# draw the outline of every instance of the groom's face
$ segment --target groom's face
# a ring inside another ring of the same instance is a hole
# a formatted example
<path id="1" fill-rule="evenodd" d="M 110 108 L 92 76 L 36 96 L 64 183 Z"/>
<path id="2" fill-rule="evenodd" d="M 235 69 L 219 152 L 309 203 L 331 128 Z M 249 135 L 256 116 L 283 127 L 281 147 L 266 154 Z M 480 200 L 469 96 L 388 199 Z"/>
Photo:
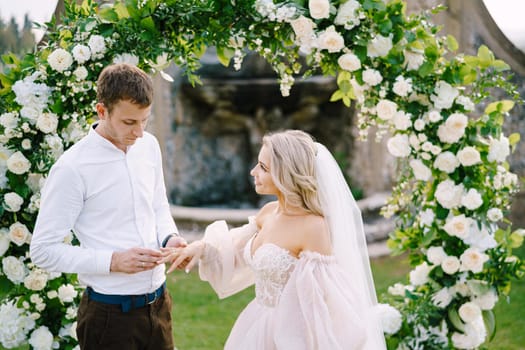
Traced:
<path id="1" fill-rule="evenodd" d="M 273 181 L 272 177 L 270 173 L 270 164 L 271 160 L 270 153 L 267 147 L 263 145 L 259 153 L 258 158 L 258 162 L 254 168 L 252 169 L 250 173 L 254 178 L 255 189 L 258 194 L 271 195 L 275 195 L 279 192 Z"/>

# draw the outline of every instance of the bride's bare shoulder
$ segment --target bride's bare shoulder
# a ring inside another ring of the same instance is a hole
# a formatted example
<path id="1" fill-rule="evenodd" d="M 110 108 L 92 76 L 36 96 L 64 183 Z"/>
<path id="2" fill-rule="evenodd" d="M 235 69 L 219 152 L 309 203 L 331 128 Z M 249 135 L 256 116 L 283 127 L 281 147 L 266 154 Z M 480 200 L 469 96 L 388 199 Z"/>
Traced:
<path id="1" fill-rule="evenodd" d="M 305 218 L 301 226 L 301 234 L 303 238 L 302 250 L 312 251 L 327 255 L 331 254 L 331 246 L 329 230 L 324 217 L 316 215 L 307 215 Z"/>
<path id="2" fill-rule="evenodd" d="M 278 202 L 276 201 L 271 201 L 273 202 L 266 203 L 259 211 L 256 216 L 255 220 L 256 222 L 258 227 L 261 228 L 264 222 L 265 218 L 276 210 L 278 206 Z"/>

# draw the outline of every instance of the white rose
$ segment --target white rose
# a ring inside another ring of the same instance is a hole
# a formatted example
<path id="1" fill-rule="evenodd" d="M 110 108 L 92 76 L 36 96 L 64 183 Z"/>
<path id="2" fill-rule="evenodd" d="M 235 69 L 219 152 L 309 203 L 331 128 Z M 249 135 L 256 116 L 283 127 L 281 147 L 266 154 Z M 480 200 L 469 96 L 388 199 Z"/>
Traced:
<path id="1" fill-rule="evenodd" d="M 422 119 L 417 119 L 414 123 L 414 129 L 418 131 L 422 131 L 425 127 L 425 121 Z"/>
<path id="2" fill-rule="evenodd" d="M 3 228 L 0 228 L 0 257 L 4 255 L 9 248 L 10 244 L 10 240 L 11 241 L 8 235 L 9 234 L 7 229 Z"/>
<path id="3" fill-rule="evenodd" d="M 459 315 L 464 322 L 466 323 L 470 323 L 477 319 L 481 316 L 481 310 L 478 305 L 472 302 L 467 302 L 460 306 L 460 307 L 458 311 Z"/>
<path id="4" fill-rule="evenodd" d="M 496 247 L 497 243 L 492 234 L 491 235 L 484 224 L 479 229 L 478 225 L 471 225 L 470 232 L 468 236 L 462 240 L 471 247 L 477 249 L 482 252 L 488 249 Z"/>
<path id="5" fill-rule="evenodd" d="M 405 78 L 402 76 L 398 76 L 394 84 L 392 89 L 395 94 L 399 96 L 404 97 L 408 96 L 412 91 L 412 79 L 410 78 Z"/>
<path id="6" fill-rule="evenodd" d="M 438 184 L 435 193 L 435 197 L 441 206 L 448 209 L 456 208 L 461 204 L 461 200 L 463 192 L 463 185 L 455 185 L 452 180 L 445 180 Z"/>
<path id="7" fill-rule="evenodd" d="M 406 130 L 412 125 L 411 118 L 411 114 L 407 113 L 403 111 L 397 111 L 395 115 L 394 116 L 393 121 L 394 125 L 397 130 Z"/>
<path id="8" fill-rule="evenodd" d="M 434 162 L 434 167 L 444 172 L 449 174 L 454 172 L 455 170 L 459 165 L 459 161 L 456 157 L 452 152 L 447 151 L 442 153 L 437 156 Z"/>
<path id="9" fill-rule="evenodd" d="M 453 299 L 453 295 L 452 294 L 447 287 L 444 287 L 432 296 L 432 300 L 433 304 L 440 308 L 444 308 L 448 306 L 452 300 Z"/>
<path id="10" fill-rule="evenodd" d="M 472 219 L 467 217 L 463 214 L 457 216 L 453 216 L 447 219 L 446 223 L 443 228 L 449 235 L 458 237 L 462 239 L 467 237 L 469 233 L 470 227 L 472 223 Z"/>
<path id="11" fill-rule="evenodd" d="M 66 311 L 66 318 L 69 319 L 75 319 L 77 316 L 77 308 L 73 307 L 68 307 Z"/>
<path id="12" fill-rule="evenodd" d="M 490 258 L 485 254 L 480 252 L 475 248 L 468 248 L 460 257 L 461 264 L 460 271 L 471 271 L 474 273 L 480 273 L 483 269 L 483 264 Z"/>
<path id="13" fill-rule="evenodd" d="M 47 293 L 47 297 L 50 299 L 53 299 L 58 297 L 58 295 L 57 291 L 53 290 L 52 290 Z"/>
<path id="14" fill-rule="evenodd" d="M 427 115 L 430 122 L 435 123 L 439 121 L 443 118 L 439 111 L 435 110 L 431 110 L 433 111 L 429 111 Z"/>
<path id="15" fill-rule="evenodd" d="M 492 208 L 488 210 L 487 215 L 488 219 L 493 222 L 495 222 L 499 221 L 503 218 L 503 214 L 501 210 L 498 208 Z"/>
<path id="16" fill-rule="evenodd" d="M 317 43 L 320 50 L 324 49 L 331 53 L 339 52 L 345 47 L 344 40 L 340 33 L 336 31 L 334 26 L 330 26 L 324 31 L 320 33 L 317 39 Z"/>
<path id="17" fill-rule="evenodd" d="M 461 150 L 457 153 L 457 157 L 460 163 L 464 166 L 471 166 L 476 164 L 481 163 L 480 153 L 478 152 L 476 148 L 469 146 L 467 146 Z"/>
<path id="18" fill-rule="evenodd" d="M 328 18 L 330 13 L 330 4 L 329 0 L 309 0 L 309 1 L 308 5 L 311 17 L 315 19 L 319 19 Z"/>
<path id="19" fill-rule="evenodd" d="M 20 175 L 25 173 L 30 169 L 31 165 L 28 159 L 19 151 L 18 151 L 14 153 L 6 160 L 7 167 L 11 172 L 15 174 Z"/>
<path id="20" fill-rule="evenodd" d="M 9 228 L 9 236 L 12 242 L 16 244 L 18 246 L 20 246 L 27 242 L 28 238 L 30 235 L 30 233 L 27 227 L 23 224 L 19 222 L 14 222 L 16 223 L 11 224 Z"/>
<path id="21" fill-rule="evenodd" d="M 341 5 L 338 10 L 334 23 L 338 25 L 343 25 L 346 30 L 349 30 L 360 24 L 359 14 L 358 11 L 361 6 L 358 1 L 352 0 L 348 0 Z"/>
<path id="22" fill-rule="evenodd" d="M 40 326 L 32 332 L 30 337 L 28 341 L 32 348 L 36 350 L 49 350 L 53 349 L 53 335 L 46 326 Z"/>
<path id="23" fill-rule="evenodd" d="M 479 306 L 481 310 L 489 310 L 493 309 L 498 300 L 498 296 L 495 290 L 491 289 L 486 293 L 480 296 L 473 299 L 473 303 L 474 303 Z"/>
<path id="24" fill-rule="evenodd" d="M 397 105 L 396 103 L 389 100 L 383 99 L 384 100 L 380 100 L 376 106 L 376 112 L 378 117 L 383 120 L 388 120 L 392 119 L 395 115 L 397 111 Z"/>
<path id="25" fill-rule="evenodd" d="M 448 143 L 452 144 L 458 141 L 464 135 L 466 126 L 468 125 L 468 117 L 461 113 L 454 113 L 448 117 L 444 124 L 441 124 L 438 129 L 438 136 L 441 142 Z"/>
<path id="26" fill-rule="evenodd" d="M 474 210 L 478 208 L 483 204 L 483 200 L 479 192 L 476 189 L 470 188 L 467 193 L 463 195 L 461 202 L 462 205 L 466 208 L 470 210 Z"/>
<path id="27" fill-rule="evenodd" d="M 88 45 L 92 54 L 102 54 L 106 52 L 106 48 L 105 41 L 104 37 L 99 35 L 93 35 L 89 38 Z"/>
<path id="28" fill-rule="evenodd" d="M 393 46 L 392 40 L 391 36 L 385 37 L 381 35 L 377 35 L 371 40 L 369 42 L 367 46 L 367 55 L 370 57 L 383 57 L 387 55 Z"/>
<path id="29" fill-rule="evenodd" d="M 9 256 L 2 259 L 2 268 L 4 273 L 8 279 L 12 282 L 16 284 L 20 284 L 24 280 L 26 272 L 25 267 L 23 262 L 13 256 Z"/>
<path id="30" fill-rule="evenodd" d="M 380 72 L 374 69 L 366 69 L 362 74 L 362 78 L 365 83 L 371 86 L 373 86 L 377 85 L 382 82 L 383 78 Z"/>
<path id="31" fill-rule="evenodd" d="M 409 276 L 410 283 L 415 286 L 423 285 L 429 281 L 428 275 L 432 268 L 425 262 L 423 262 L 423 263 L 417 266 L 416 266 L 414 270 L 410 271 Z"/>
<path id="32" fill-rule="evenodd" d="M 20 115 L 24 118 L 28 119 L 34 122 L 38 117 L 40 114 L 40 110 L 32 107 L 26 106 L 24 106 L 20 111 Z"/>
<path id="33" fill-rule="evenodd" d="M 359 59 L 355 54 L 351 53 L 345 53 L 338 58 L 338 63 L 340 67 L 344 70 L 346 70 L 352 72 L 357 70 L 361 68 L 361 63 Z"/>
<path id="34" fill-rule="evenodd" d="M 75 297 L 77 296 L 77 292 L 71 284 L 65 284 L 67 285 L 63 285 L 58 288 L 58 297 L 62 303 L 69 302 L 73 302 Z"/>
<path id="35" fill-rule="evenodd" d="M 441 267 L 445 273 L 451 275 L 455 273 L 459 270 L 460 266 L 460 261 L 457 257 L 453 256 L 446 256 L 441 263 Z"/>
<path id="36" fill-rule="evenodd" d="M 387 334 L 394 334 L 398 332 L 401 327 L 402 323 L 402 316 L 400 312 L 395 308 L 388 304 L 377 304 L 375 308 L 380 321 L 382 326 L 383 332 Z"/>
<path id="37" fill-rule="evenodd" d="M 5 210 L 12 212 L 18 212 L 20 209 L 24 201 L 22 197 L 21 196 L 14 192 L 9 192 L 4 195 L 4 201 L 5 205 L 4 206 Z"/>
<path id="38" fill-rule="evenodd" d="M 88 73 L 87 69 L 83 66 L 79 66 L 74 70 L 73 75 L 76 77 L 77 81 L 82 81 L 86 79 L 88 75 Z"/>
<path id="39" fill-rule="evenodd" d="M 310 40 L 314 36 L 314 32 L 315 24 L 312 20 L 306 17 L 301 15 L 301 16 L 294 20 L 290 21 L 291 26 L 294 31 L 296 36 L 300 39 L 300 43 L 305 40 Z"/>
<path id="40" fill-rule="evenodd" d="M 474 110 L 475 106 L 471 99 L 469 97 L 463 96 L 459 96 L 456 98 L 456 102 L 464 107 L 466 111 L 470 111 Z"/>
<path id="41" fill-rule="evenodd" d="M 491 162 L 504 162 L 507 157 L 510 153 L 510 149 L 509 142 L 508 138 L 502 135 L 499 140 L 495 139 L 491 139 L 489 148 L 489 152 L 487 158 Z"/>
<path id="42" fill-rule="evenodd" d="M 66 70 L 70 67 L 73 62 L 73 58 L 69 52 L 63 49 L 59 48 L 52 52 L 48 57 L 48 62 L 51 67 L 58 72 L 62 72 Z"/>
<path id="43" fill-rule="evenodd" d="M 404 53 L 404 66 L 405 66 L 407 70 L 418 70 L 420 66 L 424 63 L 425 59 L 425 56 L 421 53 L 405 50 Z"/>
<path id="44" fill-rule="evenodd" d="M 43 289 L 46 285 L 48 278 L 47 273 L 41 270 L 37 269 L 29 273 L 29 275 L 25 277 L 24 281 L 24 285 L 27 289 L 32 290 L 38 291 Z"/>
<path id="45" fill-rule="evenodd" d="M 113 63 L 117 64 L 122 63 L 126 63 L 132 65 L 137 66 L 139 62 L 139 57 L 136 56 L 132 54 L 126 53 L 122 53 L 124 54 L 119 54 L 114 57 L 113 62 Z"/>
<path id="46" fill-rule="evenodd" d="M 387 148 L 390 154 L 396 157 L 406 157 L 410 155 L 411 149 L 409 143 L 407 134 L 398 134 L 390 138 L 387 142 Z"/>
<path id="47" fill-rule="evenodd" d="M 1 115 L 0 116 L 0 123 L 4 128 L 8 128 L 13 129 L 17 127 L 19 119 L 14 113 L 5 113 Z"/>
<path id="48" fill-rule="evenodd" d="M 453 344 L 455 348 L 460 349 L 477 349 L 485 341 L 486 335 L 486 330 L 483 322 L 483 318 L 479 316 L 479 318 L 470 323 L 466 323 L 464 333 L 453 332 L 451 339 Z"/>
<path id="49" fill-rule="evenodd" d="M 431 226 L 434 221 L 435 215 L 434 211 L 431 209 L 429 208 L 420 213 L 420 225 L 423 226 Z"/>
<path id="50" fill-rule="evenodd" d="M 40 130 L 45 133 L 55 133 L 58 125 L 58 117 L 53 113 L 42 113 L 38 118 L 37 120 L 36 127 Z"/>
<path id="51" fill-rule="evenodd" d="M 32 147 L 31 140 L 29 139 L 26 139 L 22 140 L 22 141 L 21 145 L 24 150 L 30 150 Z"/>
<path id="52" fill-rule="evenodd" d="M 516 186 L 518 183 L 518 177 L 516 174 L 508 172 L 508 173 L 505 174 L 503 181 L 503 183 L 505 186 L 511 188 L 509 187 Z"/>
<path id="53" fill-rule="evenodd" d="M 80 64 L 82 64 L 90 59 L 91 55 L 91 52 L 89 47 L 84 45 L 74 45 L 76 46 L 72 49 L 72 53 L 75 60 Z"/>
<path id="54" fill-rule="evenodd" d="M 412 159 L 409 164 L 412 169 L 412 170 L 416 179 L 422 181 L 428 181 L 432 175 L 431 171 L 421 160 L 417 159 Z"/>
<path id="55" fill-rule="evenodd" d="M 393 285 L 388 287 L 388 293 L 395 296 L 405 296 L 406 287 L 402 284 L 400 283 L 396 283 Z"/>
<path id="56" fill-rule="evenodd" d="M 445 81 L 438 81 L 434 90 L 434 94 L 430 98 L 434 103 L 435 108 L 439 110 L 443 109 L 447 109 L 451 107 L 455 99 L 459 94 L 459 90 L 453 87 Z"/>
<path id="57" fill-rule="evenodd" d="M 426 255 L 429 262 L 435 265 L 440 265 L 443 260 L 447 255 L 442 246 L 432 246 L 427 249 Z"/>
<path id="58" fill-rule="evenodd" d="M 439 155 L 442 151 L 441 147 L 440 147 L 436 145 L 432 145 L 430 151 L 431 153 L 435 155 Z"/>

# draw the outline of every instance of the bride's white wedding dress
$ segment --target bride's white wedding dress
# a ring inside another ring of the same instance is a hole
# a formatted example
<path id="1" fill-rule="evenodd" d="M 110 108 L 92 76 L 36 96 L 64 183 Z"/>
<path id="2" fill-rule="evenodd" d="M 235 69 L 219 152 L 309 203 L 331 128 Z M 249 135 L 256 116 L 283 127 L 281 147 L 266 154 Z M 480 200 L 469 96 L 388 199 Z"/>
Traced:
<path id="1" fill-rule="evenodd" d="M 254 221 L 251 217 L 250 222 L 244 226 L 230 230 L 224 221 L 219 221 L 208 226 L 204 239 L 207 243 L 205 252 L 199 264 L 200 278 L 209 282 L 222 299 L 255 283 L 255 298 L 240 314 L 225 345 L 225 349 L 238 350 L 301 350 L 316 349 L 320 350 L 355 349 L 377 350 L 381 348 L 367 341 L 366 312 L 356 297 L 357 293 L 350 279 L 340 267 L 334 256 L 328 256 L 309 251 L 303 251 L 297 259 L 286 250 L 276 245 L 267 243 L 262 245 L 252 254 L 252 240 L 258 230 Z"/>

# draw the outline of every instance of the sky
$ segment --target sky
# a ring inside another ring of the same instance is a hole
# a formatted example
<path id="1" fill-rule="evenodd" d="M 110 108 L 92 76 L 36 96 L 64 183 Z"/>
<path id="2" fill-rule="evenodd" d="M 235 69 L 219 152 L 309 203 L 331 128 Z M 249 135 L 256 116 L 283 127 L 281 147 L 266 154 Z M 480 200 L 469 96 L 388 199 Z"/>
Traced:
<path id="1" fill-rule="evenodd" d="M 522 17 L 525 15 L 525 0 L 483 0 L 490 12 L 496 22 L 508 38 L 519 48 L 525 52 L 525 22 Z M 22 25 L 24 14 L 29 12 L 30 17 L 33 21 L 43 23 L 49 20 L 56 6 L 57 0 L 0 0 L 0 14 L 6 22 L 13 14 Z M 41 33 L 36 34 L 41 36 Z"/>

